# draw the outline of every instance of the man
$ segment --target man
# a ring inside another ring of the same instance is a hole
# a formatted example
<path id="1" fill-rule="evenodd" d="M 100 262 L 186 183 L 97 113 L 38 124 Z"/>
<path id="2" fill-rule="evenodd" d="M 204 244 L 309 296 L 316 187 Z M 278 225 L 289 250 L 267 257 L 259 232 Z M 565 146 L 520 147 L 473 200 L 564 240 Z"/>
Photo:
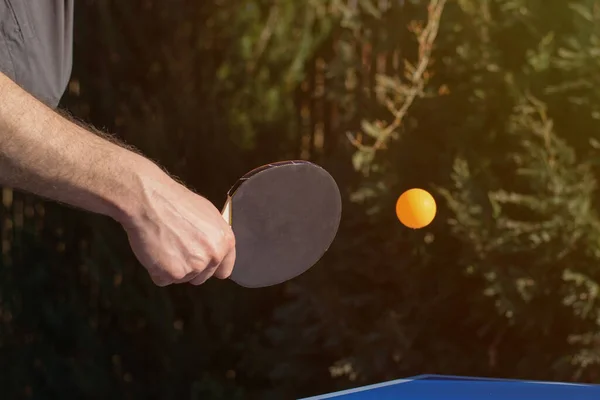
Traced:
<path id="1" fill-rule="evenodd" d="M 145 158 L 116 144 L 65 118 L 54 111 L 67 85 L 71 71 L 74 0 L 0 0 L 0 185 L 5 185 L 113 218 L 126 230 L 132 249 L 139 260 L 147 269 L 154 282 L 159 286 L 188 282 L 199 286 L 212 276 L 224 279 L 231 274 L 235 259 L 234 234 L 218 210 L 206 199 L 195 194 L 171 178 L 156 165 Z"/>

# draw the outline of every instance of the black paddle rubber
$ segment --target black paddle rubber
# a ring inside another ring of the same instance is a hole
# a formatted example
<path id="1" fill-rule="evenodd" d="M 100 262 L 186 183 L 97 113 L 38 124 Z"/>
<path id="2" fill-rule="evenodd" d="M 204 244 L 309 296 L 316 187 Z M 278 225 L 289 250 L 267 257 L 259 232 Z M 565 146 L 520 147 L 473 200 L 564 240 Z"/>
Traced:
<path id="1" fill-rule="evenodd" d="M 313 266 L 326 252 L 337 233 L 341 216 L 341 197 L 337 184 L 330 174 L 318 165 L 305 161 L 286 161 L 263 166 L 248 173 L 236 183 L 228 193 L 228 203 L 223 214 L 229 220 L 236 238 L 236 262 L 230 279 L 242 286 L 252 288 L 276 285 L 298 276 Z"/>

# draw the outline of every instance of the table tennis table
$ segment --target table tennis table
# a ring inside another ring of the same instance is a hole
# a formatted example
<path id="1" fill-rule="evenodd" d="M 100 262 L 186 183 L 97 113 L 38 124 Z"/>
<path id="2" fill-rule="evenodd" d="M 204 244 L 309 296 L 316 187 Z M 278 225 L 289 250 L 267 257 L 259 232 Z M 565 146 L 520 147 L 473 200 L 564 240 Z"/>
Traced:
<path id="1" fill-rule="evenodd" d="M 398 400 L 557 400 L 600 400 L 600 385 L 512 380 L 435 375 L 421 375 L 410 378 L 395 380 L 348 390 L 306 398 L 299 400 L 318 400 L 322 399 L 345 400 L 387 400 L 391 399 Z"/>

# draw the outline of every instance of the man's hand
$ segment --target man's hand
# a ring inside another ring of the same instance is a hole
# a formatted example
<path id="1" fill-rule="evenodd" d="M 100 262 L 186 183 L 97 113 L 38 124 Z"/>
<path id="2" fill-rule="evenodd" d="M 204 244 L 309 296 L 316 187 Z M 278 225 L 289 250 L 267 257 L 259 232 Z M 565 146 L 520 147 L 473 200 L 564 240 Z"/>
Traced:
<path id="1" fill-rule="evenodd" d="M 220 213 L 208 200 L 195 194 L 167 177 L 158 177 L 148 174 L 142 179 L 144 186 L 142 200 L 138 209 L 132 213 L 123 224 L 129 238 L 132 249 L 140 261 L 148 270 L 155 284 L 163 286 L 173 283 L 189 282 L 198 286 L 212 276 L 222 279 L 228 278 L 232 272 L 235 259 L 235 242 L 233 232 Z"/>
<path id="2" fill-rule="evenodd" d="M 132 248 L 139 260 L 148 270 L 155 283 L 162 286 L 172 283 L 188 282 L 199 285 L 210 277 L 227 278 L 232 272 L 235 256 L 233 232 L 215 207 L 206 199 L 193 193 L 172 179 L 157 166 L 145 158 L 96 134 L 61 116 L 38 101 L 0 72 L 0 183 L 79 208 L 109 216 L 121 223 L 128 234 Z"/>

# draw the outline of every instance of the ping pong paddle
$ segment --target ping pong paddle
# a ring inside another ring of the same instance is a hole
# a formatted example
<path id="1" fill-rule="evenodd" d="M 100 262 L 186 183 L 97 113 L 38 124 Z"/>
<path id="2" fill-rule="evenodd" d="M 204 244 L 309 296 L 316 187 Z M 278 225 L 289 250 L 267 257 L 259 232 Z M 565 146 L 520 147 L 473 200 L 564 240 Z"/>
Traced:
<path id="1" fill-rule="evenodd" d="M 341 217 L 341 197 L 337 184 L 331 175 L 321 167 L 311 162 L 294 160 L 272 163 L 252 170 L 239 179 L 228 192 L 222 215 L 232 227 L 236 240 L 236 260 L 230 279 L 243 287 L 256 288 L 274 285 L 287 281 L 300 275 L 316 264 L 328 249 L 337 233 Z"/>

